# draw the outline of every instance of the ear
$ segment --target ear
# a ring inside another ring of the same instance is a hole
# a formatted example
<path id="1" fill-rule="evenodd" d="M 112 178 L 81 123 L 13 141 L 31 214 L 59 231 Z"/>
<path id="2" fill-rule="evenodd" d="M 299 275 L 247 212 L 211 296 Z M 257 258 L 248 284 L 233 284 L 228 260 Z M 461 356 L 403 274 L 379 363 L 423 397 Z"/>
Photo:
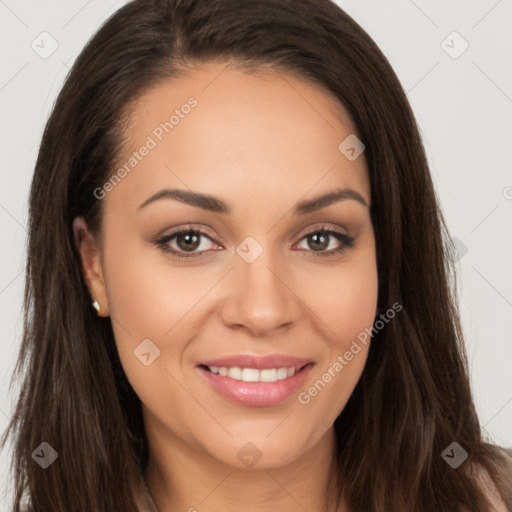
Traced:
<path id="1" fill-rule="evenodd" d="M 105 283 L 101 261 L 99 247 L 94 235 L 90 232 L 86 222 L 82 217 L 76 217 L 73 222 L 74 241 L 81 258 L 82 269 L 85 281 L 91 295 L 91 303 L 96 299 L 100 305 L 99 317 L 107 317 L 109 314 L 109 309 Z"/>

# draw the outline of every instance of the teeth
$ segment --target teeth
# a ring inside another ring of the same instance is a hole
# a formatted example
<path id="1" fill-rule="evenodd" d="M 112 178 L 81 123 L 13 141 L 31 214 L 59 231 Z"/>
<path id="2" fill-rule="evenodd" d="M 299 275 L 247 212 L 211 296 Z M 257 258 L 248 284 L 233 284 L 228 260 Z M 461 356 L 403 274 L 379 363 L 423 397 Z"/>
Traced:
<path id="1" fill-rule="evenodd" d="M 277 379 L 277 370 L 275 369 L 263 369 L 265 370 L 260 370 L 260 374 L 259 378 L 261 382 L 275 382 Z"/>
<path id="2" fill-rule="evenodd" d="M 287 368 L 283 367 L 277 370 L 277 378 L 278 380 L 282 380 L 287 378 Z"/>
<path id="3" fill-rule="evenodd" d="M 238 380 L 242 380 L 242 369 L 238 367 L 231 367 L 233 368 L 229 368 L 227 376 L 233 379 Z"/>
<path id="4" fill-rule="evenodd" d="M 260 372 L 256 369 L 248 368 L 244 368 L 241 373 L 241 380 L 245 381 L 246 382 L 259 382 L 260 376 Z"/>
<path id="5" fill-rule="evenodd" d="M 247 382 L 275 382 L 278 380 L 283 380 L 294 375 L 296 371 L 294 367 L 284 367 L 260 370 L 251 368 L 229 367 L 231 368 L 211 366 L 209 369 L 212 373 L 231 378 L 237 380 L 241 380 Z"/>

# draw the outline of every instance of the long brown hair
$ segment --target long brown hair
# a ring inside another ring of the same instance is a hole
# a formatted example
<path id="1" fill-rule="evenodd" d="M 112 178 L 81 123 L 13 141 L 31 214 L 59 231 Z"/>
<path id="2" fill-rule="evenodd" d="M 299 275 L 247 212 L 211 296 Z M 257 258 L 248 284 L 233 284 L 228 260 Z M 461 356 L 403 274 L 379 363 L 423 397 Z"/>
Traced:
<path id="1" fill-rule="evenodd" d="M 117 353 L 110 320 L 97 317 L 90 303 L 72 233 L 73 218 L 83 216 L 94 233 L 101 229 L 101 203 L 93 192 L 109 178 L 124 136 L 126 114 L 136 98 L 159 81 L 186 73 L 187 67 L 213 60 L 232 62 L 248 70 L 264 66 L 299 76 L 330 90 L 349 113 L 363 143 L 371 182 L 371 214 L 376 240 L 379 281 L 378 309 L 382 313 L 397 301 L 404 308 L 391 323 L 374 335 L 364 371 L 347 405 L 336 420 L 337 451 L 333 485 L 353 512 L 456 511 L 485 512 L 489 507 L 477 481 L 476 467 L 486 468 L 512 511 L 512 465 L 499 448 L 484 441 L 472 398 L 457 301 L 453 247 L 436 196 L 416 122 L 400 82 L 383 53 L 357 23 L 331 0 L 134 0 L 109 18 L 81 52 L 68 76 L 45 128 L 30 190 L 29 232 L 24 303 L 24 335 L 13 378 L 21 378 L 23 383 L 14 414 L 1 444 L 14 434 L 15 512 L 26 493 L 34 512 L 124 512 L 138 510 L 148 452 L 140 401 L 126 378 Z M 31 454 L 44 441 L 58 452 L 58 461 L 43 471 Z M 468 453 L 468 459 L 457 469 L 452 469 L 440 454 L 454 441 Z"/>

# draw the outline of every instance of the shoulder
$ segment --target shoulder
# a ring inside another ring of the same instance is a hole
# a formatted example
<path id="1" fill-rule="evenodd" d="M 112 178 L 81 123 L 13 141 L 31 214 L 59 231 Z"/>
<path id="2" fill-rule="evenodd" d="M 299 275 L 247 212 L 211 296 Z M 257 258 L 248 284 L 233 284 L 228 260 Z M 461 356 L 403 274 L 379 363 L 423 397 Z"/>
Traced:
<path id="1" fill-rule="evenodd" d="M 490 502 L 493 508 L 488 512 L 509 512 L 495 484 L 491 478 L 488 472 L 482 466 L 478 466 L 476 471 L 478 478 L 483 490 Z"/>

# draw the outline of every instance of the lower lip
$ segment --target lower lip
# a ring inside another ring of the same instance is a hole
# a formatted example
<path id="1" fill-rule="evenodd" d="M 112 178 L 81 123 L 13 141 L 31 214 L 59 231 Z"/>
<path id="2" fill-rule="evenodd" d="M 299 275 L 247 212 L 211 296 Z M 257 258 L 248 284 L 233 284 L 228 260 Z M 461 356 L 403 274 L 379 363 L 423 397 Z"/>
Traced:
<path id="1" fill-rule="evenodd" d="M 298 391 L 314 365 L 308 364 L 292 376 L 285 379 L 272 382 L 246 382 L 241 380 L 237 380 L 215 374 L 202 367 L 197 367 L 208 381 L 219 393 L 237 403 L 248 406 L 259 407 L 276 405 L 284 401 Z"/>

